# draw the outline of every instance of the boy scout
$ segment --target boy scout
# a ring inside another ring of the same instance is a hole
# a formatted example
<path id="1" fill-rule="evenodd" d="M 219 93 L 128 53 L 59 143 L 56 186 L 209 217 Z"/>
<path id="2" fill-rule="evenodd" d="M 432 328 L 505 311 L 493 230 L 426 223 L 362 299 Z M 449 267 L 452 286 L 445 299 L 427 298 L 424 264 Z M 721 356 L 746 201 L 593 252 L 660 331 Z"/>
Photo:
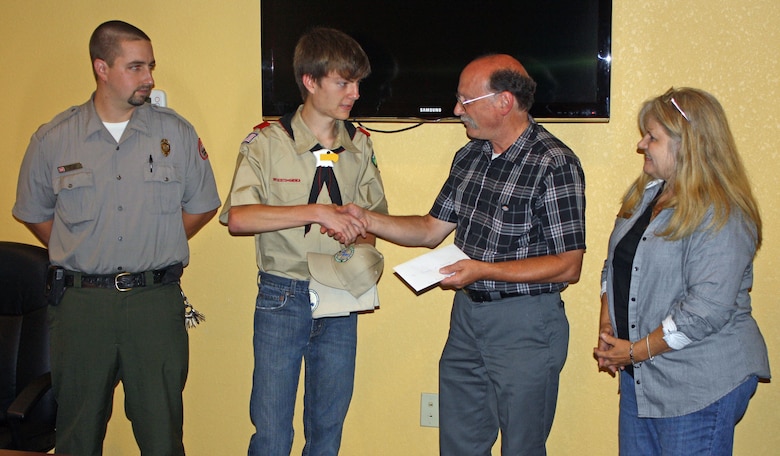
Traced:
<path id="1" fill-rule="evenodd" d="M 241 144 L 231 191 L 220 217 L 233 235 L 255 234 L 259 287 L 254 320 L 254 342 L 255 364 L 249 412 L 257 431 L 250 440 L 249 454 L 266 456 L 289 455 L 293 439 L 293 414 L 302 359 L 306 361 L 304 417 L 306 454 L 337 455 L 344 423 L 353 390 L 357 329 L 357 314 L 314 319 L 310 307 L 308 253 L 336 254 L 341 248 L 340 243 L 323 232 L 347 233 L 338 239 L 354 239 L 365 233 L 359 221 L 336 210 L 337 205 L 349 203 L 386 213 L 387 203 L 368 134 L 345 121 L 359 96 L 358 83 L 370 73 L 369 60 L 356 41 L 338 30 L 317 28 L 299 38 L 294 57 L 295 74 L 304 103 L 293 113 L 276 122 L 258 125 Z"/>

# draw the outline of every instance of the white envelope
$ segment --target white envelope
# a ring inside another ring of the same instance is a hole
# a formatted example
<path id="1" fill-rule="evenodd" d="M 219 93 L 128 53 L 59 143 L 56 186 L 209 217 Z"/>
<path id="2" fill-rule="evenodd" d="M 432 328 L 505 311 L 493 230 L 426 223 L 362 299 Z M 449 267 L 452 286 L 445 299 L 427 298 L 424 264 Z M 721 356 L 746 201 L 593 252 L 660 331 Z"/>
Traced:
<path id="1" fill-rule="evenodd" d="M 438 272 L 442 267 L 450 265 L 460 260 L 469 258 L 463 251 L 453 244 L 440 248 L 394 267 L 394 271 L 408 284 L 417 292 L 438 283 L 448 276 Z"/>

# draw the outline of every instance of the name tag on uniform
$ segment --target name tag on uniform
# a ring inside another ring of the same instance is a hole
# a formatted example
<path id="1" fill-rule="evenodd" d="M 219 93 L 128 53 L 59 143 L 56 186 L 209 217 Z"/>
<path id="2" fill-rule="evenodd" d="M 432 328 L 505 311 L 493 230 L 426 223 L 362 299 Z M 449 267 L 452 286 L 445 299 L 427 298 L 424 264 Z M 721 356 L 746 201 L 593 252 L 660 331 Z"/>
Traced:
<path id="1" fill-rule="evenodd" d="M 70 164 L 62 166 L 58 166 L 57 170 L 58 170 L 59 173 L 63 173 L 83 168 L 81 163 L 72 163 L 74 164 Z"/>

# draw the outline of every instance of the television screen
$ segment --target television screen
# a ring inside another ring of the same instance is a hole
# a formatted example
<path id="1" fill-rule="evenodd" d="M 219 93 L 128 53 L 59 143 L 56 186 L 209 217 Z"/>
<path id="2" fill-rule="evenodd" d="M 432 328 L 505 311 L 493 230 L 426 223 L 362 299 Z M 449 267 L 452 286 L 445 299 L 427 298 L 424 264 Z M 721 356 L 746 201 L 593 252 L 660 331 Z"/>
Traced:
<path id="1" fill-rule="evenodd" d="M 315 26 L 333 27 L 346 32 L 359 42 L 369 57 L 373 72 L 360 84 L 360 95 L 351 113 L 355 119 L 370 121 L 439 121 L 452 119 L 459 74 L 463 67 L 476 57 L 490 53 L 507 53 L 517 58 L 537 83 L 537 89 L 531 113 L 539 121 L 609 121 L 611 46 L 611 0 L 449 0 L 445 1 L 401 0 L 384 1 L 328 0 L 261 0 L 262 105 L 264 118 L 275 118 L 293 110 L 302 102 L 294 77 L 292 63 L 294 47 L 301 34 Z"/>

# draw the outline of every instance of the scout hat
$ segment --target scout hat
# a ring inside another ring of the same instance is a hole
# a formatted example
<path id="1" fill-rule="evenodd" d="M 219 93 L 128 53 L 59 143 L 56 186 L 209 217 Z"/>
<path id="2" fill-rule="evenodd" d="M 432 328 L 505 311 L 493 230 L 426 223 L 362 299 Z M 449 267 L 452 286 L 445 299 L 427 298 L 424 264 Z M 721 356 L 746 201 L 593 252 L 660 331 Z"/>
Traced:
<path id="1" fill-rule="evenodd" d="M 357 311 L 372 310 L 379 305 L 376 283 L 381 275 L 384 267 L 384 257 L 373 246 L 366 244 L 359 244 L 345 247 L 334 255 L 314 253 L 308 253 L 308 260 L 309 270 L 312 277 L 310 281 L 310 297 L 313 317 L 342 316 Z"/>
<path id="2" fill-rule="evenodd" d="M 383 255 L 370 244 L 354 244 L 344 248 L 335 254 L 308 253 L 308 265 L 312 278 L 324 285 L 348 291 L 355 297 L 359 297 L 376 284 L 383 271 L 384 261 Z"/>
<path id="3" fill-rule="evenodd" d="M 353 297 L 348 291 L 326 286 L 312 279 L 310 283 L 310 291 L 309 289 L 312 317 L 315 318 L 346 316 L 352 312 L 371 311 L 379 306 L 378 294 L 376 285 L 372 286 L 366 293 L 357 298 Z"/>

